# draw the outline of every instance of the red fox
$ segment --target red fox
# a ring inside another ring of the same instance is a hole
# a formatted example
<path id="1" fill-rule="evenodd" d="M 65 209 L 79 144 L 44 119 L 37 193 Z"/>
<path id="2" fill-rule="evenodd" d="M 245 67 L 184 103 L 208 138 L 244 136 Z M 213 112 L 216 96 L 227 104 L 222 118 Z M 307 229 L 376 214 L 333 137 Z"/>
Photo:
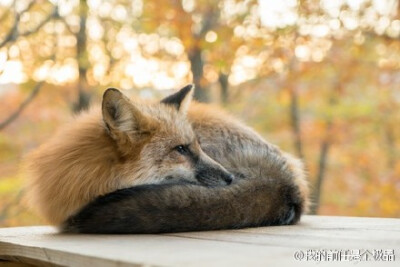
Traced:
<path id="1" fill-rule="evenodd" d="M 191 85 L 157 103 L 148 104 L 131 101 L 116 89 L 108 89 L 103 96 L 102 110 L 95 109 L 83 115 L 36 151 L 28 158 L 30 174 L 29 188 L 32 203 L 50 223 L 60 226 L 63 232 L 103 233 L 151 233 L 234 228 L 253 226 L 295 224 L 308 207 L 308 188 L 301 162 L 288 154 L 282 152 L 275 146 L 268 143 L 252 130 L 223 112 L 211 106 L 191 102 L 193 89 Z"/>
<path id="2" fill-rule="evenodd" d="M 99 196 L 120 189 L 140 184 L 159 183 L 165 180 L 172 180 L 199 181 L 207 185 L 228 184 L 232 181 L 233 175 L 202 151 L 191 126 L 186 117 L 189 102 L 182 101 L 178 109 L 173 106 L 159 103 L 148 104 L 144 103 L 134 103 L 116 89 L 108 89 L 104 94 L 102 108 L 95 108 L 77 118 L 73 123 L 66 126 L 55 136 L 28 156 L 28 198 L 33 206 L 51 223 L 57 225 L 61 223 L 85 205 Z M 188 91 L 192 87 L 188 87 L 184 90 Z"/>

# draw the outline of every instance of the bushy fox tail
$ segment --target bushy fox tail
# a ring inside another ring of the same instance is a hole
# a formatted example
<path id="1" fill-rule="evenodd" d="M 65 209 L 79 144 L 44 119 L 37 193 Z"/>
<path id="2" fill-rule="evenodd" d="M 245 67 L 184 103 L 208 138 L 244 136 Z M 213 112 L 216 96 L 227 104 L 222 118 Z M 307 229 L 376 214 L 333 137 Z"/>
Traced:
<path id="1" fill-rule="evenodd" d="M 301 196 L 298 186 L 288 179 L 259 178 L 261 179 L 239 179 L 229 186 L 212 187 L 190 184 L 172 184 L 142 185 L 116 191 L 100 197 L 85 207 L 79 212 L 67 220 L 62 226 L 62 232 L 115 234 L 142 233 L 159 233 L 227 229 L 273 225 L 287 225 L 297 223 L 304 208 L 305 199 Z"/>

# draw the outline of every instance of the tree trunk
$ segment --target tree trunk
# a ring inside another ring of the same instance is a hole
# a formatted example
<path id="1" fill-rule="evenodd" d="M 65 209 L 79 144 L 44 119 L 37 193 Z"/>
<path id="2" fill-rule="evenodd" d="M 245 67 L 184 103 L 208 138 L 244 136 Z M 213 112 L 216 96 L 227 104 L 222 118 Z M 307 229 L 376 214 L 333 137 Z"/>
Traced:
<path id="1" fill-rule="evenodd" d="M 324 141 L 322 142 L 321 147 L 319 160 L 318 167 L 318 173 L 317 173 L 315 186 L 311 197 L 313 203 L 310 210 L 310 214 L 317 214 L 320 204 L 320 199 L 322 190 L 322 186 L 324 179 L 326 171 L 326 165 L 327 163 L 329 150 L 331 145 L 330 138 L 331 125 L 332 125 L 331 121 L 327 121 L 326 136 Z"/>
<path id="2" fill-rule="evenodd" d="M 394 169 L 396 161 L 396 148 L 395 143 L 396 145 L 395 135 L 391 125 L 387 125 L 384 130 L 385 137 L 386 141 L 386 151 L 388 166 L 389 169 L 392 170 Z"/>
<path id="3" fill-rule="evenodd" d="M 222 72 L 220 72 L 219 75 L 219 79 L 218 79 L 221 89 L 221 100 L 223 104 L 227 104 L 228 103 L 229 95 L 228 89 L 229 87 L 228 79 L 228 75 Z"/>
<path id="4" fill-rule="evenodd" d="M 290 113 L 292 128 L 294 135 L 294 144 L 297 154 L 299 158 L 304 159 L 303 149 L 301 137 L 300 120 L 299 116 L 298 97 L 296 90 L 296 88 L 290 88 Z"/>
<path id="5" fill-rule="evenodd" d="M 202 50 L 198 47 L 194 47 L 189 51 L 188 55 L 191 65 L 191 69 L 193 77 L 193 81 L 195 85 L 196 89 L 195 87 L 194 97 L 197 101 L 202 102 L 209 102 L 209 95 L 207 89 L 202 86 L 203 73 L 204 61 L 202 57 Z"/>
<path id="6" fill-rule="evenodd" d="M 324 140 L 321 145 L 320 154 L 318 165 L 318 172 L 316 178 L 315 185 L 312 192 L 311 199 L 313 203 L 310 210 L 310 214 L 317 214 L 319 209 L 323 183 L 326 172 L 326 167 L 328 160 L 328 156 L 329 150 L 332 144 L 332 118 L 328 117 L 325 122 L 326 122 L 326 127 L 325 136 Z M 341 91 L 340 86 L 341 88 L 340 79 L 336 85 L 335 90 L 332 94 L 329 100 L 329 107 L 335 106 L 337 102 L 337 98 L 334 93 Z"/>
<path id="7" fill-rule="evenodd" d="M 87 19 L 88 7 L 86 0 L 80 0 L 79 4 L 80 26 L 79 31 L 76 36 L 77 40 L 77 56 L 79 73 L 78 82 L 78 93 L 77 100 L 74 104 L 73 108 L 74 112 L 78 113 L 80 111 L 88 109 L 90 101 L 90 95 L 87 91 L 87 86 L 88 88 L 86 77 L 89 61 L 88 63 L 87 48 L 86 23 Z"/>

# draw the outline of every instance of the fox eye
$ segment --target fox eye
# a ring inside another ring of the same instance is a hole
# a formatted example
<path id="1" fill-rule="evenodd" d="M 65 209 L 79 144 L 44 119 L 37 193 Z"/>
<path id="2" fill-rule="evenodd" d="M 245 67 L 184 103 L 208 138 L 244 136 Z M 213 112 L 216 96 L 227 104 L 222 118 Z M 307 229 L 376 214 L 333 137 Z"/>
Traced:
<path id="1" fill-rule="evenodd" d="M 187 145 L 179 145 L 177 146 L 173 149 L 179 152 L 179 153 L 183 155 L 187 154 L 189 150 Z"/>

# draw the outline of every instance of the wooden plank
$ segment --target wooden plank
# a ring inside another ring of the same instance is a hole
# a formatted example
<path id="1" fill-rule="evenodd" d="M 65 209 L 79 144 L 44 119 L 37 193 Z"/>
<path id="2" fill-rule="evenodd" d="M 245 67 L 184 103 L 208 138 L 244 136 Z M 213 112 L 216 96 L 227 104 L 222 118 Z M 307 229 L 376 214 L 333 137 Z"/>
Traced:
<path id="1" fill-rule="evenodd" d="M 189 237 L 197 239 L 216 240 L 231 242 L 248 243 L 262 245 L 301 248 L 301 247 L 314 248 L 350 249 L 359 248 L 371 249 L 378 248 L 400 248 L 400 219 L 378 218 L 368 218 L 332 216 L 305 216 L 298 225 L 288 226 L 253 228 L 229 231 L 229 235 L 222 231 L 198 232 L 170 234 L 174 236 Z"/>
<path id="2" fill-rule="evenodd" d="M 329 249 L 394 249 L 396 257 L 400 252 L 400 219 L 361 218 L 314 216 L 304 216 L 300 224 L 293 226 L 256 228 L 226 231 L 195 232 L 187 233 L 156 235 L 72 235 L 58 234 L 56 229 L 47 226 L 7 228 L 0 229 L 0 258 L 34 264 L 38 262 L 69 266 L 220 266 L 298 266 L 299 262 L 292 257 L 297 250 L 305 251 L 310 248 Z M 398 266 L 398 259 L 394 262 L 373 261 L 359 263 L 363 266 Z M 317 265 L 355 266 L 353 262 L 321 262 Z M 316 266 L 316 262 L 301 261 L 301 265 Z"/>
<path id="3" fill-rule="evenodd" d="M 157 235 L 108 236 L 78 235 L 55 235 L 53 229 L 44 227 L 34 229 L 42 233 L 40 237 L 36 235 L 29 235 L 18 236 L 17 240 L 13 238 L 6 238 L 7 246 L 2 246 L 4 241 L 0 241 L 0 254 L 15 254 L 63 265 L 76 266 L 133 266 L 140 265 L 177 266 L 195 266 L 228 264 L 231 260 L 240 265 L 250 264 L 256 266 L 259 261 L 258 256 L 263 254 L 264 248 L 252 245 L 244 246 L 240 244 L 176 237 Z M 284 251 L 275 248 L 274 256 L 278 259 Z M 14 228 L 15 231 L 21 230 Z M 264 262 L 270 259 L 266 258 Z"/>

